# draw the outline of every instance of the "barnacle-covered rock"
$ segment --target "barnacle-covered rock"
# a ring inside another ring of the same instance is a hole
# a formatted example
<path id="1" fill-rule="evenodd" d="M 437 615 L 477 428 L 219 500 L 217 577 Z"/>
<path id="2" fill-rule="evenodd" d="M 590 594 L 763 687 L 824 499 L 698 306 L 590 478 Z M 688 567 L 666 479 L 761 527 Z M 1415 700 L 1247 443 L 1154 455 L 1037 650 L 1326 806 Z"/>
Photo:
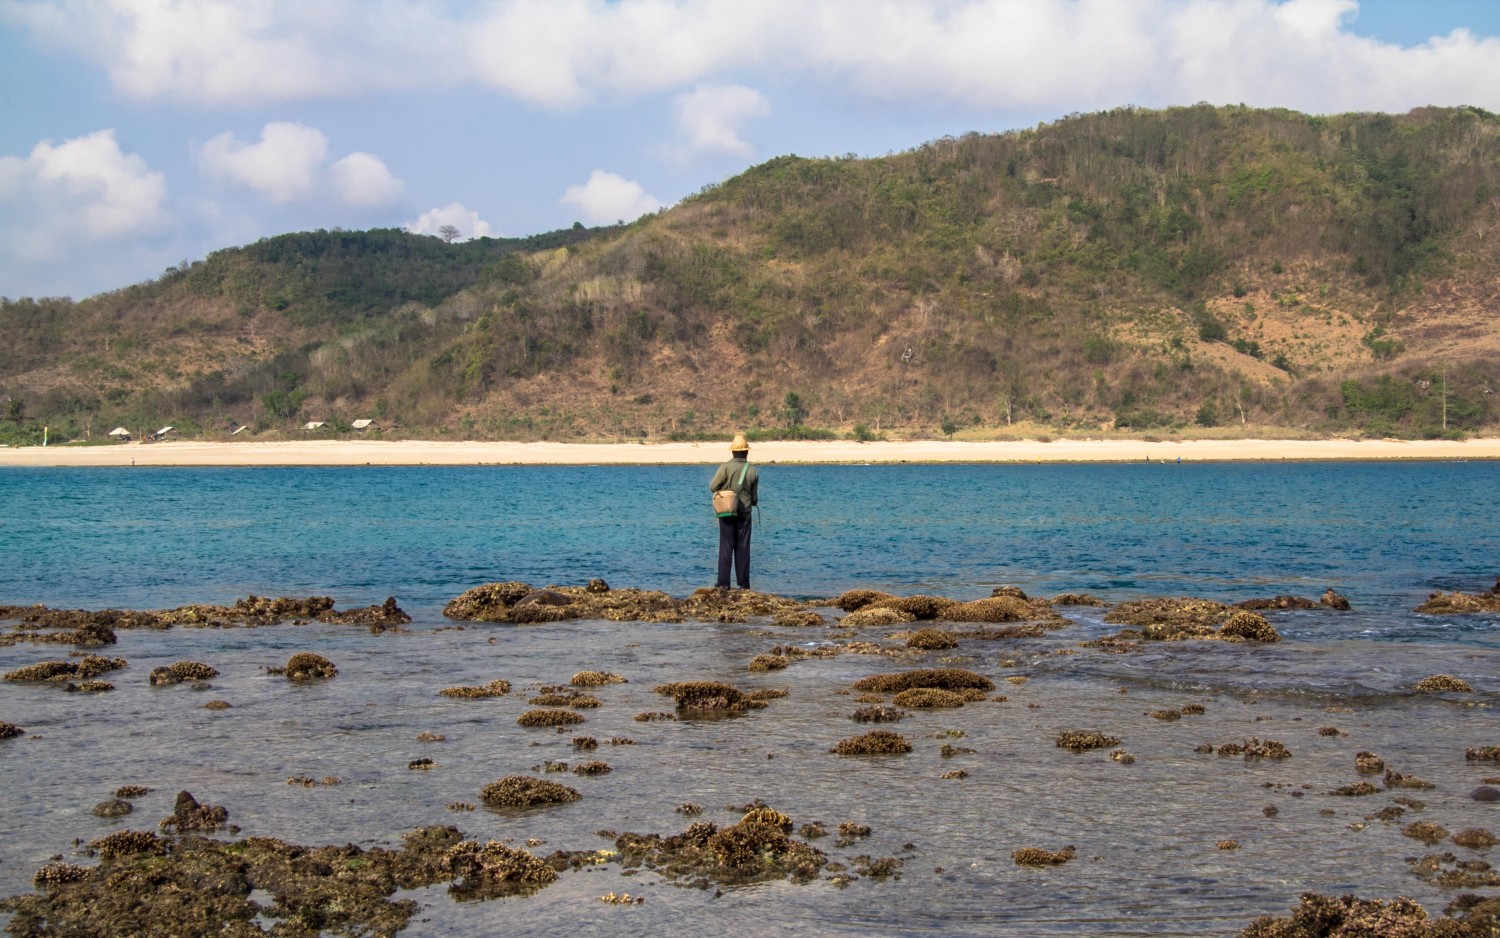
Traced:
<path id="1" fill-rule="evenodd" d="M 780 655 L 768 654 L 755 655 L 746 669 L 753 672 L 762 672 L 785 669 L 788 665 L 788 659 Z"/>
<path id="2" fill-rule="evenodd" d="M 856 709 L 851 718 L 856 722 L 871 722 L 875 723 L 898 722 L 906 716 L 905 712 L 895 707 L 880 705 L 882 706 L 867 706 Z"/>
<path id="3" fill-rule="evenodd" d="M 894 597 L 877 600 L 865 608 L 888 608 L 895 609 L 913 616 L 917 620 L 932 620 L 943 616 L 946 610 L 959 605 L 957 601 L 943 597 L 924 595 L 915 595 L 907 597 Z"/>
<path id="4" fill-rule="evenodd" d="M 772 618 L 772 625 L 783 627 L 817 627 L 827 625 L 826 619 L 820 614 L 809 610 L 780 612 Z"/>
<path id="5" fill-rule="evenodd" d="M 25 729 L 15 724 L 7 722 L 0 721 L 0 740 L 15 738 L 25 734 Z"/>
<path id="6" fill-rule="evenodd" d="M 463 841 L 449 848 L 444 858 L 448 871 L 460 879 L 450 887 L 450 894 L 459 901 L 472 901 L 514 895 L 529 895 L 555 882 L 559 874 L 548 863 L 523 849 L 490 840 L 482 846 L 476 841 Z"/>

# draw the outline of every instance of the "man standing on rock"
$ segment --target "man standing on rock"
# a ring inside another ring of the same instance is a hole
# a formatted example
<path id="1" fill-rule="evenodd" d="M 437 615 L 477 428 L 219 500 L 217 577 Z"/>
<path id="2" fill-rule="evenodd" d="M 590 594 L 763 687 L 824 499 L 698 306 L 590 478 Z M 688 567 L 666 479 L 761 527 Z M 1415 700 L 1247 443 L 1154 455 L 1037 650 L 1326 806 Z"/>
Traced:
<path id="1" fill-rule="evenodd" d="M 731 443 L 731 459 L 718 467 L 710 483 L 710 491 L 714 493 L 716 513 L 719 517 L 719 551 L 716 587 L 727 589 L 730 585 L 730 572 L 732 560 L 738 588 L 749 589 L 751 527 L 751 508 L 758 504 L 758 473 L 748 462 L 749 443 L 743 433 L 737 433 Z M 728 499 L 718 493 L 734 492 L 732 511 L 726 503 Z"/>

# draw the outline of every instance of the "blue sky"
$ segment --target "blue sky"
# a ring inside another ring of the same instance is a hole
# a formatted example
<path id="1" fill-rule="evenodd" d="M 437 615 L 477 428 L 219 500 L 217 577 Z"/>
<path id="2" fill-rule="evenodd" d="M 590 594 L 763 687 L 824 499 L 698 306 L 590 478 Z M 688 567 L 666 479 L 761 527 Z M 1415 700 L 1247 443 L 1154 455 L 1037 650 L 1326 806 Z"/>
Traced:
<path id="1" fill-rule="evenodd" d="M 1469 104 L 1500 112 L 1500 0 L 549 0 L 406 2 L 400 0 L 0 0 L 0 296 L 86 296 L 154 278 L 170 265 L 282 232 L 322 228 L 403 227 L 432 234 L 448 223 L 467 235 L 520 236 L 567 226 L 631 220 L 776 155 L 882 154 L 968 131 L 997 132 L 1109 107 L 1242 103 L 1328 113 Z"/>

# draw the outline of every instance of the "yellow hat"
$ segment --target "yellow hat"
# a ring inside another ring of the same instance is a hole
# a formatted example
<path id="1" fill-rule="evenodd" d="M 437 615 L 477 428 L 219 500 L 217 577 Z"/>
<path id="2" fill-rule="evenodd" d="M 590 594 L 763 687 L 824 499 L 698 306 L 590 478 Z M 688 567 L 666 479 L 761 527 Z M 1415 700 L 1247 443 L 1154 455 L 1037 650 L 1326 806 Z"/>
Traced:
<path id="1" fill-rule="evenodd" d="M 748 452 L 750 447 L 748 441 L 743 433 L 736 433 L 731 443 L 731 452 Z"/>

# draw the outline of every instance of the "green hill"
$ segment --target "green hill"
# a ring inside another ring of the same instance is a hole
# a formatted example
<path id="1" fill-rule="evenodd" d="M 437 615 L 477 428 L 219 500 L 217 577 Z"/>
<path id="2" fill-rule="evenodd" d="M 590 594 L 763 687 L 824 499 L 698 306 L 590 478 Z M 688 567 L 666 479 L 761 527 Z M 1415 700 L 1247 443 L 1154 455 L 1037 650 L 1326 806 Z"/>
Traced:
<path id="1" fill-rule="evenodd" d="M 627 227 L 455 244 L 395 231 L 297 233 L 218 253 L 152 282 L 84 301 L 5 301 L 0 326 L 16 340 L 0 351 L 0 397 L 10 395 L 12 437 L 40 418 L 68 437 L 172 423 L 205 433 L 243 422 L 264 433 L 288 433 L 299 421 L 374 418 L 406 435 L 578 439 L 716 436 L 738 426 L 779 434 L 859 433 L 1164 432 L 1437 435 L 1492 431 L 1500 420 L 1500 280 L 1500 118 L 1472 108 L 1311 118 L 1294 112 L 1200 107 L 1078 115 L 1031 130 L 939 140 L 887 158 L 774 159 Z"/>

